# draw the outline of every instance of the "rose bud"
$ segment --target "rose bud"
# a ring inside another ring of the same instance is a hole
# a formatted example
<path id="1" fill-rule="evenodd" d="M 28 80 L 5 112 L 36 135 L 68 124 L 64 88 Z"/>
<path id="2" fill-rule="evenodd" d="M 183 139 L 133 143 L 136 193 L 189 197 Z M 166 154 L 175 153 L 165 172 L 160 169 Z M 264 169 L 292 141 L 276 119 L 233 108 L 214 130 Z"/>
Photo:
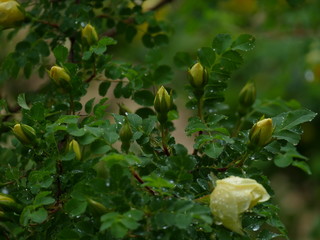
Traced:
<path id="1" fill-rule="evenodd" d="M 87 24 L 82 30 L 82 32 L 81 30 L 82 38 L 88 45 L 92 45 L 98 42 L 98 37 L 97 33 L 95 29 L 91 24 Z"/>
<path id="2" fill-rule="evenodd" d="M 0 26 L 4 28 L 9 28 L 13 26 L 14 26 L 15 23 L 24 19 L 25 17 L 22 11 L 20 11 L 19 6 L 20 6 L 18 2 L 14 1 L 0 1 Z"/>
<path id="3" fill-rule="evenodd" d="M 76 157 L 77 160 L 81 160 L 81 152 L 79 144 L 76 140 L 72 140 L 69 144 L 68 150 L 75 153 Z"/>
<path id="4" fill-rule="evenodd" d="M 250 145 L 254 147 L 263 147 L 269 143 L 271 142 L 274 129 L 271 117 L 266 119 L 263 119 L 254 124 L 250 131 L 249 135 Z"/>
<path id="5" fill-rule="evenodd" d="M 50 78 L 51 78 L 59 85 L 61 82 L 61 80 L 68 82 L 70 82 L 70 77 L 69 75 L 64 68 L 58 66 L 54 66 L 50 69 L 49 74 Z"/>
<path id="6" fill-rule="evenodd" d="M 189 73 L 191 77 L 191 81 L 190 81 L 192 86 L 196 88 L 203 88 L 207 81 L 207 73 L 205 69 L 200 63 L 197 63 L 193 65 L 191 69 L 189 69 L 188 73 Z"/>
<path id="7" fill-rule="evenodd" d="M 27 145 L 35 143 L 36 139 L 36 134 L 35 130 L 31 127 L 27 125 L 23 124 L 16 124 L 13 128 L 12 130 L 14 134 L 18 139 L 20 142 Z"/>

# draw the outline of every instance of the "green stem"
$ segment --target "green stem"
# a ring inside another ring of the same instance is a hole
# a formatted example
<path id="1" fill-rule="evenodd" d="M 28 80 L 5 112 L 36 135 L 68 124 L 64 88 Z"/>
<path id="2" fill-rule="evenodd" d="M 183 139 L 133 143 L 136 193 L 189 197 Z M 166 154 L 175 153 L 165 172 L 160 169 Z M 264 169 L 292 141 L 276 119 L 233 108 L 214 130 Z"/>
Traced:
<path id="1" fill-rule="evenodd" d="M 164 124 L 160 124 L 161 131 L 162 145 L 164 153 L 168 156 L 170 156 L 170 153 L 168 149 L 167 142 L 167 136 L 168 132 L 166 126 L 165 128 Z"/>
<path id="2" fill-rule="evenodd" d="M 203 96 L 201 96 L 198 100 L 198 107 L 197 105 L 198 111 L 198 115 L 202 122 L 204 122 L 203 115 Z"/>

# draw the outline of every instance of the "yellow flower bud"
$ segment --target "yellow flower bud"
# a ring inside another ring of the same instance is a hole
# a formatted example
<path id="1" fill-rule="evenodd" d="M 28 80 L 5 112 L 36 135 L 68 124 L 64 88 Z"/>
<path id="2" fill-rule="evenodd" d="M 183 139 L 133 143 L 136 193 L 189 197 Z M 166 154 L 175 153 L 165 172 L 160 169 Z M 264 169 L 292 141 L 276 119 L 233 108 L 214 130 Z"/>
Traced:
<path id="1" fill-rule="evenodd" d="M 75 153 L 76 157 L 77 160 L 81 160 L 81 152 L 79 144 L 76 140 L 72 140 L 69 144 L 69 148 L 68 149 L 69 151 L 73 151 Z"/>
<path id="2" fill-rule="evenodd" d="M 21 143 L 26 144 L 31 144 L 35 142 L 36 138 L 36 134 L 35 130 L 31 127 L 27 125 L 23 124 L 16 124 L 13 128 L 13 132 L 14 134 L 18 139 Z"/>
<path id="3" fill-rule="evenodd" d="M 256 147 L 263 147 L 269 143 L 272 139 L 272 136 L 274 128 L 273 125 L 271 117 L 266 119 L 263 119 L 254 124 L 250 131 L 249 135 L 250 145 Z"/>
<path id="4" fill-rule="evenodd" d="M 157 93 L 155 97 L 154 103 L 154 107 L 158 114 L 158 119 L 161 123 L 165 123 L 167 120 L 167 116 L 168 112 L 172 109 L 173 105 L 173 100 L 172 96 L 168 94 L 167 90 L 162 86 L 161 86 Z"/>
<path id="5" fill-rule="evenodd" d="M 133 135 L 130 125 L 128 122 L 125 122 L 121 128 L 119 133 L 121 141 L 124 142 L 130 142 L 131 139 Z"/>
<path id="6" fill-rule="evenodd" d="M 216 180 L 216 186 L 210 196 L 210 207 L 211 211 L 215 218 L 217 224 L 223 224 L 227 228 L 239 234 L 243 234 L 242 227 L 241 215 L 246 211 L 252 208 L 257 204 L 269 200 L 270 197 L 264 187 L 253 179 L 231 176 L 221 180 Z"/>
<path id="7" fill-rule="evenodd" d="M 82 30 L 81 32 L 82 36 L 82 37 L 89 45 L 93 45 L 94 44 L 98 41 L 98 37 L 97 33 L 95 29 L 91 24 L 87 24 Z"/>
<path id="8" fill-rule="evenodd" d="M 61 80 L 68 82 L 70 81 L 70 77 L 69 75 L 64 68 L 57 66 L 52 66 L 49 72 L 50 79 L 51 78 L 58 84 L 62 83 L 61 82 Z"/>
<path id="9" fill-rule="evenodd" d="M 0 193 L 0 205 L 9 205 L 15 203 L 15 200 L 8 195 L 6 194 Z"/>
<path id="10" fill-rule="evenodd" d="M 5 28 L 12 27 L 15 23 L 24 19 L 24 14 L 20 11 L 18 7 L 20 6 L 18 2 L 14 1 L 0 1 L 0 26 L 4 27 Z"/>
<path id="11" fill-rule="evenodd" d="M 102 204 L 101 203 L 89 198 L 90 199 L 87 199 L 88 204 L 90 209 L 91 209 L 93 213 L 97 215 L 101 215 L 107 212 L 107 208 Z"/>
<path id="12" fill-rule="evenodd" d="M 197 63 L 193 65 L 191 69 L 188 71 L 191 77 L 191 85 L 196 88 L 203 88 L 207 81 L 207 74 L 205 68 L 199 63 Z"/>
<path id="13" fill-rule="evenodd" d="M 242 89 L 239 94 L 239 103 L 244 107 L 251 107 L 254 102 L 255 102 L 256 98 L 256 90 L 255 86 L 253 82 L 248 82 Z"/>

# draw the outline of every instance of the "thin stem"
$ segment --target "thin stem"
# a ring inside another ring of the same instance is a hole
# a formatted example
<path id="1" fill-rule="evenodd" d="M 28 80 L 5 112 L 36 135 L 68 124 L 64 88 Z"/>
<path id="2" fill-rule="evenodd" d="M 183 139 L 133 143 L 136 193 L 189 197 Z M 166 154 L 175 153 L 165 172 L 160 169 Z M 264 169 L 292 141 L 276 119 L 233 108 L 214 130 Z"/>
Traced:
<path id="1" fill-rule="evenodd" d="M 138 173 L 132 168 L 130 168 L 130 170 L 132 174 L 135 178 L 140 184 L 144 184 L 144 182 Z M 145 188 L 150 194 L 155 195 L 156 195 L 156 192 L 151 189 L 150 187 L 146 186 L 145 187 Z"/>
<path id="2" fill-rule="evenodd" d="M 166 127 L 165 129 L 165 126 L 162 124 L 160 125 L 161 131 L 162 145 L 164 152 L 167 156 L 170 156 L 170 153 L 168 149 L 167 142 L 167 136 L 168 132 Z"/>
<path id="3" fill-rule="evenodd" d="M 203 96 L 201 96 L 198 100 L 197 109 L 198 107 L 198 115 L 201 121 L 204 122 L 203 113 Z"/>

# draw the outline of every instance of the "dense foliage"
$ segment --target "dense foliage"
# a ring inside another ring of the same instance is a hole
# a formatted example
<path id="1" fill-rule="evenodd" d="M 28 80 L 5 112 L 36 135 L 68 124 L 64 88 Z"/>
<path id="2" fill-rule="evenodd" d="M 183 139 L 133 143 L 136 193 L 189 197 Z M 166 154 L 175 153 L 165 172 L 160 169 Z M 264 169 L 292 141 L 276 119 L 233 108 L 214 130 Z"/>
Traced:
<path id="1" fill-rule="evenodd" d="M 23 26 L 27 34 L 20 39 L 13 50 L 5 56 L 0 69 L 0 83 L 16 78 L 21 74 L 26 78 L 40 78 L 51 79 L 37 91 L 19 94 L 16 107 L 6 98 L 0 100 L 1 111 L 0 122 L 1 139 L 0 164 L 0 227 L 1 239 L 236 239 L 288 239 L 287 230 L 279 218 L 277 203 L 272 200 L 273 193 L 267 176 L 263 173 L 264 165 L 271 161 L 278 167 L 294 166 L 311 175 L 306 157 L 300 154 L 296 148 L 302 133 L 301 124 L 312 120 L 316 114 L 302 107 L 295 101 L 256 99 L 254 83 L 250 82 L 240 89 L 239 105 L 237 111 L 230 111 L 224 96 L 232 74 L 241 67 L 247 53 L 255 48 L 255 37 L 246 33 L 238 35 L 219 34 L 213 38 L 210 45 L 174 54 L 174 66 L 162 62 L 161 55 L 165 53 L 172 29 L 169 23 L 158 20 L 154 13 L 162 4 L 155 5 L 149 9 L 143 9 L 140 1 L 59 1 L 41 0 L 21 3 L 20 10 L 25 16 L 24 20 L 11 21 L 8 26 L 4 20 L 2 33 L 10 40 L 15 39 Z M 254 179 L 267 191 L 272 199 L 260 203 L 242 214 L 243 235 L 224 227 L 213 214 L 209 206 L 209 196 L 215 187 L 216 181 L 231 176 Z M 192 112 L 185 130 L 186 135 L 194 137 L 193 149 L 187 149 L 173 134 L 181 107 L 177 102 L 180 86 L 172 85 L 173 74 L 178 68 L 185 73 L 185 81 L 187 97 L 184 102 Z M 113 48 L 130 47 L 127 43 L 137 39 L 148 49 L 144 62 L 130 62 L 113 55 Z M 89 87 L 98 82 L 95 97 L 85 101 Z M 138 107 L 123 105 L 124 98 L 133 101 Z M 114 102 L 120 106 L 115 111 L 109 107 Z"/>

